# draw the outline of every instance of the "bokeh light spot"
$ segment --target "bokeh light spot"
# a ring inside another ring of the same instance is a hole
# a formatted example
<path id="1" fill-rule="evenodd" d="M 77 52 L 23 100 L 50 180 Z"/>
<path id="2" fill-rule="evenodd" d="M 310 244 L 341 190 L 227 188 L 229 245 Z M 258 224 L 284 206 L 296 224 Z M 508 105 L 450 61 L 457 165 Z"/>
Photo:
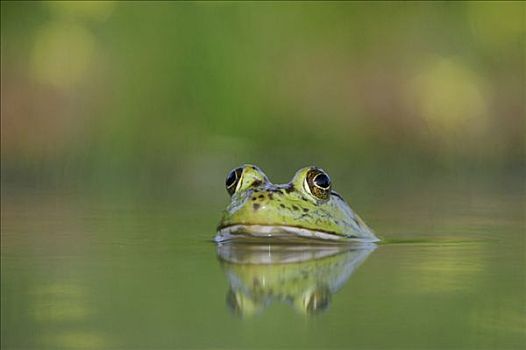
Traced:
<path id="1" fill-rule="evenodd" d="M 69 88 L 75 86 L 85 78 L 90 64 L 93 58 L 95 42 L 93 35 L 82 26 L 77 24 L 62 22 L 51 22 L 38 32 L 35 41 L 31 63 L 34 76 L 39 82 L 48 83 L 59 88 Z"/>
<path id="2" fill-rule="evenodd" d="M 409 86 L 409 94 L 413 99 L 419 114 L 426 122 L 431 132 L 440 133 L 454 133 L 455 130 L 467 133 L 479 133 L 487 128 L 487 115 L 488 107 L 485 95 L 486 85 L 483 79 L 467 66 L 452 58 L 436 58 L 415 77 Z"/>

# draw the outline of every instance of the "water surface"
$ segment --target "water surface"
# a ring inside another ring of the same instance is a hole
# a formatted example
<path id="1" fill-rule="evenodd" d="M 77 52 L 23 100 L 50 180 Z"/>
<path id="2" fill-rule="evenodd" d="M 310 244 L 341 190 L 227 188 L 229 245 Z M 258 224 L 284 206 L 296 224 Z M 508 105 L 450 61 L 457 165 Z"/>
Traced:
<path id="1" fill-rule="evenodd" d="M 513 191 L 488 190 L 475 192 L 429 191 L 363 200 L 361 214 L 384 238 L 385 242 L 373 248 L 343 249 L 253 247 L 249 248 L 217 246 L 211 241 L 222 206 L 214 202 L 182 205 L 176 201 L 118 195 L 113 196 L 4 188 L 2 204 L 2 349 L 140 348 L 145 349 L 202 348 L 393 348 L 404 349 L 443 348 L 490 349 L 521 348 L 526 344 L 525 249 L 524 194 Z"/>

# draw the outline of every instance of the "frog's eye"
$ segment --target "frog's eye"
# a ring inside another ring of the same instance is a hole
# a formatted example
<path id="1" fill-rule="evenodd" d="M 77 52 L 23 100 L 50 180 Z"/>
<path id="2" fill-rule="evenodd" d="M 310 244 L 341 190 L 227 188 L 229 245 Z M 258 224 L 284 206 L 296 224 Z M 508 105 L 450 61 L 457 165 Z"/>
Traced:
<path id="1" fill-rule="evenodd" d="M 231 195 L 235 192 L 238 183 L 241 178 L 242 172 L 243 172 L 243 168 L 239 167 L 231 171 L 228 175 L 225 182 L 226 188 L 228 193 Z"/>
<path id="2" fill-rule="evenodd" d="M 312 181 L 315 186 L 323 190 L 327 190 L 329 189 L 331 184 L 330 181 L 329 177 L 325 174 L 323 173 L 319 173 L 314 177 Z"/>
<path id="3" fill-rule="evenodd" d="M 307 172 L 306 177 L 306 181 L 308 188 L 309 192 L 315 197 L 322 200 L 325 200 L 329 198 L 331 190 L 331 181 L 328 175 L 322 170 L 317 168 L 313 168 Z"/>

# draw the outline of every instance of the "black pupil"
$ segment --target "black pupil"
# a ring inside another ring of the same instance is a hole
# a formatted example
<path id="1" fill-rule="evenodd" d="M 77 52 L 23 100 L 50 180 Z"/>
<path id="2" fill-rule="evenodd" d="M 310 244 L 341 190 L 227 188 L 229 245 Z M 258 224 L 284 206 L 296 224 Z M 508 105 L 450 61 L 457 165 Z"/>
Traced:
<path id="1" fill-rule="evenodd" d="M 236 172 L 235 170 L 230 172 L 226 179 L 226 187 L 228 187 L 232 186 L 235 182 L 237 178 Z"/>
<path id="2" fill-rule="evenodd" d="M 321 188 L 326 189 L 330 186 L 330 180 L 328 176 L 324 174 L 321 173 L 315 177 L 314 182 L 317 186 Z"/>

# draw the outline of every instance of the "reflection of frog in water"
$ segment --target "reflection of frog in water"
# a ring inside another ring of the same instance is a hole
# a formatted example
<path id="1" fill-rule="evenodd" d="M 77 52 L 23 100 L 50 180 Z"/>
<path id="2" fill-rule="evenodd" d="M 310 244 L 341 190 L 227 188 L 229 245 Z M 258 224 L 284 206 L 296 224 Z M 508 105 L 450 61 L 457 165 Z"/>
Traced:
<path id="1" fill-rule="evenodd" d="M 375 245 L 371 244 L 356 246 L 343 245 L 320 246 L 233 244 L 218 245 L 218 256 L 229 281 L 230 289 L 227 294 L 227 304 L 232 311 L 241 316 L 250 316 L 263 310 L 273 301 L 285 302 L 291 304 L 302 313 L 311 314 L 325 310 L 329 305 L 332 294 L 339 290 L 345 283 L 354 271 L 366 258 L 375 249 Z"/>
<path id="2" fill-rule="evenodd" d="M 295 241 L 307 239 L 311 241 L 345 241 L 374 242 L 379 240 L 365 223 L 349 206 L 340 195 L 333 191 L 330 178 L 322 169 L 314 167 L 307 167 L 299 170 L 288 185 L 274 185 L 258 167 L 251 165 L 246 165 L 235 169 L 227 176 L 226 183 L 227 190 L 231 196 L 231 202 L 224 212 L 219 226 L 216 241 L 221 242 L 232 240 L 246 240 L 247 238 L 263 240 Z"/>

